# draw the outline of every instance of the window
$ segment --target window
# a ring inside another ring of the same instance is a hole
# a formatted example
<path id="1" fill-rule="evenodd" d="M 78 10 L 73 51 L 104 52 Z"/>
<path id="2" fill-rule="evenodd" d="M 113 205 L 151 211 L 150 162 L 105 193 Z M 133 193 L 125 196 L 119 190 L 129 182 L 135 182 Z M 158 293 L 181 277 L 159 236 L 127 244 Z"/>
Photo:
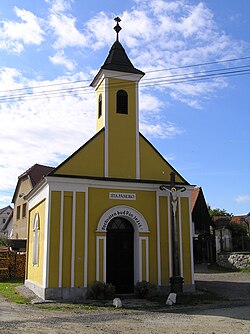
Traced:
<path id="1" fill-rule="evenodd" d="M 119 90 L 117 93 L 116 100 L 116 109 L 117 113 L 126 114 L 128 114 L 128 96 L 127 92 L 123 90 Z"/>
<path id="2" fill-rule="evenodd" d="M 32 264 L 34 265 L 38 265 L 39 255 L 39 236 L 40 224 L 39 217 L 38 213 L 36 213 L 33 222 L 33 255 Z"/>
<path id="3" fill-rule="evenodd" d="M 27 203 L 24 203 L 22 209 L 22 218 L 25 218 L 26 217 Z"/>
<path id="4" fill-rule="evenodd" d="M 17 206 L 16 219 L 19 220 L 20 218 L 20 206 L 21 205 Z"/>
<path id="5" fill-rule="evenodd" d="M 2 223 L 5 224 L 6 220 L 4 217 Z"/>
<path id="6" fill-rule="evenodd" d="M 98 117 L 99 119 L 102 115 L 102 94 L 99 95 L 98 104 Z"/>

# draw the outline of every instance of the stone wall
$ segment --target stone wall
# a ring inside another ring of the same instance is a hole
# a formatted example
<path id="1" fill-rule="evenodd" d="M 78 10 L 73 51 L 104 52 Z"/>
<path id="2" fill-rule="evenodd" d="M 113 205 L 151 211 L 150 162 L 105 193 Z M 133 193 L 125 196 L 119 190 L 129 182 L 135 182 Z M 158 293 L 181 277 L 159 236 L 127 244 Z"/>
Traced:
<path id="1" fill-rule="evenodd" d="M 233 269 L 239 269 L 250 268 L 250 252 L 225 252 L 217 254 L 217 261 L 216 259 L 217 264 L 223 267 Z"/>

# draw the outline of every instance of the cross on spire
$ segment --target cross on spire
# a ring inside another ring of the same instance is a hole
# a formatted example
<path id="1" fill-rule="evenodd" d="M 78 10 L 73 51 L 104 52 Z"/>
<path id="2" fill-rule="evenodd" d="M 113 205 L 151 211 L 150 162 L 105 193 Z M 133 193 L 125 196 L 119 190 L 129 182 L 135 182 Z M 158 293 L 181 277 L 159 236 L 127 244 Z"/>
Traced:
<path id="1" fill-rule="evenodd" d="M 114 31 L 115 30 L 117 35 L 116 38 L 117 42 L 119 40 L 119 36 L 118 36 L 120 31 L 121 31 L 122 28 L 120 27 L 119 22 L 122 20 L 118 17 L 114 18 L 114 19 L 116 22 L 116 26 L 114 27 Z"/>

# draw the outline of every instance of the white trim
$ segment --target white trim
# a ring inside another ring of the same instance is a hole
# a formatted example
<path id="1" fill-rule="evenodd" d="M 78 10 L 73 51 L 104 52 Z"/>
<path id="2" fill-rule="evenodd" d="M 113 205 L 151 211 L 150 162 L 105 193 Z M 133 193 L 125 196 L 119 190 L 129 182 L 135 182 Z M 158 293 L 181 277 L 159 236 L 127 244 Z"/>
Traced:
<path id="1" fill-rule="evenodd" d="M 44 187 L 39 193 L 35 193 L 33 197 L 28 202 L 28 210 L 30 210 L 35 206 L 41 202 L 45 199 L 47 200 L 47 198 L 49 190 L 49 185 L 47 184 L 46 183 Z"/>
<path id="2" fill-rule="evenodd" d="M 91 85 L 96 89 L 97 86 L 99 86 L 99 83 L 105 78 L 111 78 L 124 80 L 131 81 L 140 81 L 140 79 L 145 75 L 143 74 L 137 74 L 125 72 L 120 72 L 104 69 L 102 69 L 97 75 L 94 79 Z"/>
<path id="3" fill-rule="evenodd" d="M 183 255 L 182 238 L 182 225 L 181 208 L 180 197 L 178 197 L 178 206 L 179 222 L 179 246 L 180 262 L 180 274 L 182 278 L 183 276 Z"/>
<path id="4" fill-rule="evenodd" d="M 104 238 L 103 248 L 104 246 L 103 255 L 103 280 L 106 284 L 106 243 L 107 245 L 106 240 L 106 236 L 102 237 Z"/>
<path id="5" fill-rule="evenodd" d="M 158 276 L 158 286 L 161 286 L 161 258 L 160 241 L 160 216 L 159 199 L 159 194 L 157 191 L 156 196 L 156 205 L 157 223 L 157 258 Z"/>
<path id="6" fill-rule="evenodd" d="M 74 276 L 75 266 L 75 239 L 76 221 L 76 192 L 73 192 L 72 209 L 72 237 L 71 262 L 71 287 L 74 287 L 75 275 Z"/>
<path id="7" fill-rule="evenodd" d="M 142 244 L 140 236 L 139 239 L 139 281 L 142 281 Z"/>
<path id="8" fill-rule="evenodd" d="M 99 281 L 99 269 L 100 265 L 99 250 L 99 241 L 101 237 L 99 236 L 97 236 L 96 239 L 96 281 Z"/>
<path id="9" fill-rule="evenodd" d="M 139 105 L 138 88 L 138 81 L 136 84 L 136 89 L 135 93 L 136 97 L 136 111 L 135 109 L 136 115 L 136 178 L 139 179 L 140 179 L 140 151 L 139 134 Z"/>
<path id="10" fill-rule="evenodd" d="M 139 237 L 139 281 L 142 281 L 142 255 L 143 257 L 142 250 L 142 242 L 145 241 L 146 243 L 146 252 L 145 257 L 146 255 L 146 281 L 149 281 L 149 250 L 148 241 L 148 237 Z"/>
<path id="11" fill-rule="evenodd" d="M 103 281 L 106 282 L 106 236 L 97 236 L 96 239 L 96 281 L 99 281 L 100 279 L 100 240 L 103 240 L 103 277 Z"/>
<path id="12" fill-rule="evenodd" d="M 60 227 L 59 250 L 59 268 L 58 283 L 58 287 L 61 288 L 62 286 L 62 275 L 63 257 L 63 226 L 64 222 L 63 220 L 64 202 L 64 191 L 61 191 L 61 197 L 60 214 Z"/>
<path id="13" fill-rule="evenodd" d="M 46 186 L 46 194 L 45 209 L 45 213 L 44 232 L 44 252 L 43 257 L 44 255 L 43 270 L 43 285 L 46 289 L 48 287 L 49 277 L 49 266 L 50 246 L 50 212 L 51 202 L 50 204 L 51 198 L 51 193 L 48 186 L 47 188 Z M 38 200 L 39 196 L 37 196 Z"/>
<path id="14" fill-rule="evenodd" d="M 189 217 L 190 233 L 190 254 L 191 268 L 191 272 L 192 284 L 194 284 L 194 264 L 193 247 L 193 232 L 192 227 L 193 229 L 192 220 L 191 205 L 190 200 L 190 196 L 189 199 Z"/>
<path id="15" fill-rule="evenodd" d="M 118 217 L 123 217 L 131 222 L 134 228 L 134 230 L 137 230 L 141 232 L 149 232 L 148 225 L 144 217 L 140 212 L 133 208 L 125 205 L 121 205 L 117 206 L 114 206 L 107 210 L 101 217 L 99 221 L 98 226 L 96 231 L 99 232 L 105 232 L 107 231 L 107 227 L 109 223 L 113 218 Z"/>
<path id="16" fill-rule="evenodd" d="M 87 287 L 88 279 L 87 280 L 88 270 L 88 188 L 85 193 L 85 239 L 84 256 L 84 287 Z"/>
<path id="17" fill-rule="evenodd" d="M 172 259 L 172 221 L 171 210 L 172 210 L 170 201 L 170 197 L 168 195 L 168 236 L 169 254 L 169 277 L 172 277 L 173 273 L 172 266 L 173 266 Z"/>
<path id="18" fill-rule="evenodd" d="M 168 196 L 166 191 L 159 190 L 159 188 L 161 184 L 159 183 L 150 183 L 144 182 L 146 183 L 138 182 L 124 182 L 112 180 L 100 180 L 85 178 L 84 177 L 80 178 L 76 178 L 52 176 L 45 176 L 49 184 L 50 184 L 51 190 L 55 190 L 74 191 L 85 192 L 88 186 L 99 188 L 116 189 L 126 189 L 141 190 L 154 191 L 158 190 L 160 191 L 160 196 Z M 180 197 L 188 197 L 188 192 L 180 193 Z M 191 190 L 195 187 L 192 186 L 184 186 Z"/>
<path id="19" fill-rule="evenodd" d="M 108 177 L 109 173 L 108 169 L 109 165 L 108 162 L 109 156 L 108 137 L 109 125 L 108 123 L 109 119 L 108 114 L 109 110 L 108 99 L 108 87 L 109 81 L 108 83 L 108 78 L 105 78 L 104 83 L 104 88 L 105 92 L 104 96 L 105 100 L 104 107 L 104 116 L 105 118 L 104 123 L 105 128 L 104 141 L 105 141 L 104 146 L 104 176 L 107 177 Z"/>

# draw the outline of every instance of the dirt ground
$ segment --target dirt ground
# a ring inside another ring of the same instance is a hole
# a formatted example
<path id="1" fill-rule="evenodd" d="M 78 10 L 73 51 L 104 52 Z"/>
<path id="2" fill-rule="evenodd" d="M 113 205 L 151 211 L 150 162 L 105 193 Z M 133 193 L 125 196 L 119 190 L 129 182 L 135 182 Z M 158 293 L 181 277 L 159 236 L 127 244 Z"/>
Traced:
<path id="1" fill-rule="evenodd" d="M 250 333 L 250 273 L 196 273 L 195 277 L 199 291 L 212 292 L 219 299 L 206 304 L 201 302 L 197 305 L 182 305 L 157 307 L 156 303 L 140 300 L 123 300 L 124 308 L 120 309 L 109 307 L 100 307 L 92 309 L 83 309 L 71 305 L 60 310 L 55 310 L 57 304 L 50 304 L 51 310 L 38 308 L 34 305 L 18 305 L 10 302 L 0 296 L 0 334 L 19 333 L 58 333 L 62 334 L 67 333 L 108 333 L 112 334 L 125 333 L 160 333 L 177 334 L 182 333 L 189 334 L 193 333 L 218 334 Z"/>

